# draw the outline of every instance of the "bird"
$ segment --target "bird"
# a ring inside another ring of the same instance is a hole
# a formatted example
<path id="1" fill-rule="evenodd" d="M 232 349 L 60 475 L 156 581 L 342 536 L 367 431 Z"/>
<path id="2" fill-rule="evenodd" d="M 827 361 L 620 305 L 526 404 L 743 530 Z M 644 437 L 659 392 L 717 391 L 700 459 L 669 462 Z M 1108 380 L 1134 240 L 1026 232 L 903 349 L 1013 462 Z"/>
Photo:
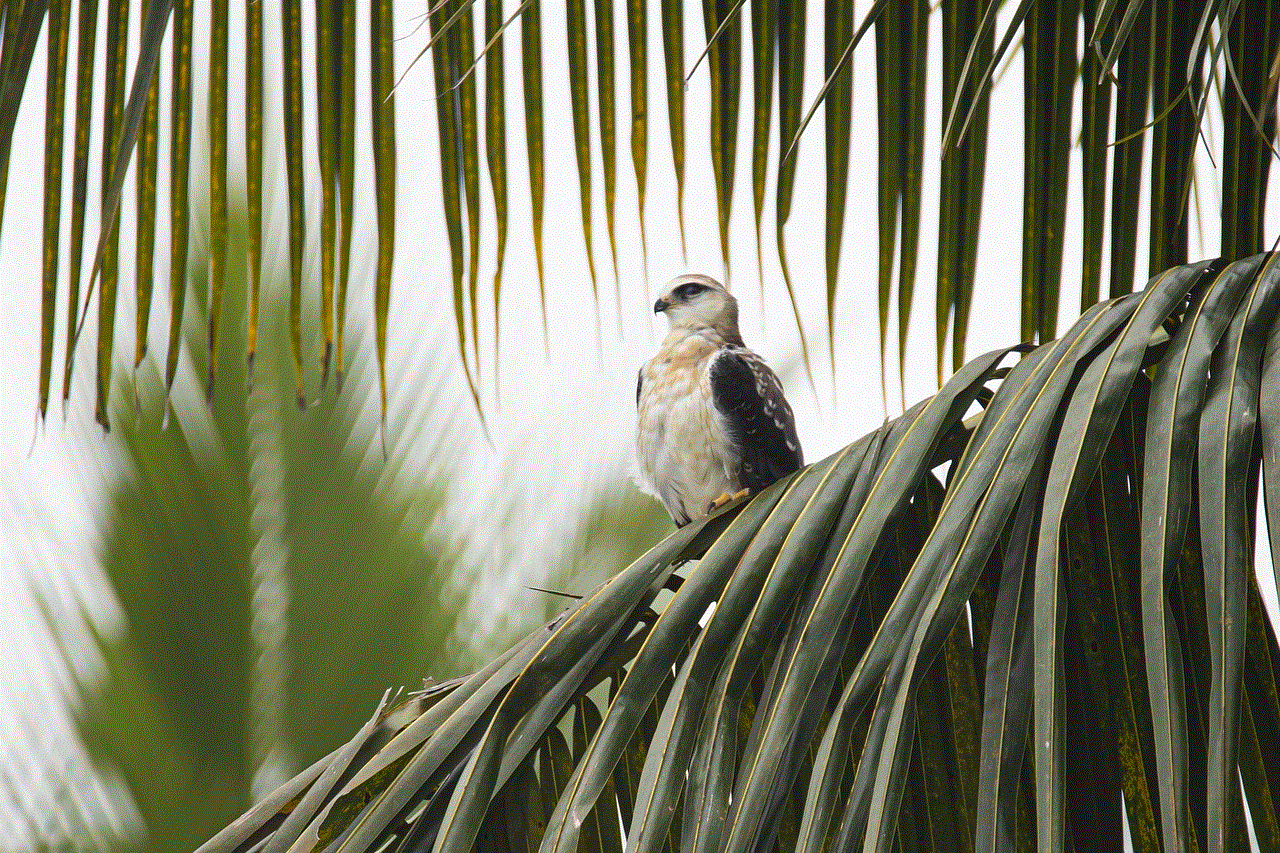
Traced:
<path id="1" fill-rule="evenodd" d="M 793 413 L 778 378 L 761 357 L 745 346 L 739 330 L 737 301 L 717 280 L 703 274 L 685 274 L 672 279 L 661 291 L 652 309 L 665 315 L 670 327 L 656 354 L 640 368 L 636 388 L 637 410 L 636 456 L 641 489 L 660 500 L 678 527 L 703 517 L 731 501 L 755 493 L 804 466 Z"/>

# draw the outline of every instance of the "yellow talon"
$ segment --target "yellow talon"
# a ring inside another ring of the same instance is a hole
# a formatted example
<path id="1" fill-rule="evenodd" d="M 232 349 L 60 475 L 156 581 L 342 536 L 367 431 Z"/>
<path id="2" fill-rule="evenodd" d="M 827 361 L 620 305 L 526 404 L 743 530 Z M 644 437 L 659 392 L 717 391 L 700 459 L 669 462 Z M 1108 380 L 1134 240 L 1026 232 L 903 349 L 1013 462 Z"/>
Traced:
<path id="1" fill-rule="evenodd" d="M 708 514 L 712 513 L 737 500 L 751 496 L 750 489 L 745 488 L 731 494 L 727 492 L 723 493 L 709 504 L 707 511 Z"/>

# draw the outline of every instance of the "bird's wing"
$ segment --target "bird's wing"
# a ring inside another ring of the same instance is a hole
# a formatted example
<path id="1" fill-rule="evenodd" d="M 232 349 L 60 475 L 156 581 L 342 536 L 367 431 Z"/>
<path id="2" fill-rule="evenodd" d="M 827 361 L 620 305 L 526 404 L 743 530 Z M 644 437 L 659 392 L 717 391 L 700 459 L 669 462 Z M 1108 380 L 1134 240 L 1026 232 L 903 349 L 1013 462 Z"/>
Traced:
<path id="1" fill-rule="evenodd" d="M 644 374 L 644 369 L 642 365 L 638 372 L 636 390 L 636 402 L 638 408 L 639 406 L 641 397 Z"/>
<path id="2" fill-rule="evenodd" d="M 739 459 L 738 479 L 741 486 L 755 492 L 801 467 L 803 459 L 792 412 L 776 375 L 758 355 L 742 347 L 725 347 L 714 356 L 709 366 L 709 376 L 714 402 L 724 421 Z"/>

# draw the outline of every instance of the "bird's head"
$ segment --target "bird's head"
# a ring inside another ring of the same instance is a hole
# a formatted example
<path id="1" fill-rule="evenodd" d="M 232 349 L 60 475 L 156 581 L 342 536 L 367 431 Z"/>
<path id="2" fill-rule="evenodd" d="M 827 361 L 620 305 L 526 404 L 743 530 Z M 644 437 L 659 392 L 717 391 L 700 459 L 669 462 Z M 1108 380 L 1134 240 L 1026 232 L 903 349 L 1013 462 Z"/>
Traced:
<path id="1" fill-rule="evenodd" d="M 672 279 L 661 291 L 654 305 L 654 313 L 664 313 L 672 330 L 692 331 L 697 329 L 712 328 L 730 342 L 740 342 L 737 301 L 720 283 L 706 275 L 698 274 L 685 274 Z"/>

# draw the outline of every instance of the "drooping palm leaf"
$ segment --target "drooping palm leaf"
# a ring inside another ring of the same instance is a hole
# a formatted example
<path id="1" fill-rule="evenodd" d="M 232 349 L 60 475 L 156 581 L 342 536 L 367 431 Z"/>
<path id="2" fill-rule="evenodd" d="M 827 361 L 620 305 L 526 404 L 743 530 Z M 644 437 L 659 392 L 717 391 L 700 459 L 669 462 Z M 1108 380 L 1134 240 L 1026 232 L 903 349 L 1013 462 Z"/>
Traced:
<path id="1" fill-rule="evenodd" d="M 901 230 L 901 262 L 899 280 L 898 364 L 903 407 L 905 403 L 906 340 L 913 299 L 920 216 L 921 176 L 924 142 L 924 122 L 925 63 L 927 56 L 927 5 L 917 2 L 887 6 L 876 23 L 877 115 L 879 130 L 879 202 L 880 240 L 879 273 L 880 349 L 883 360 L 887 335 L 887 323 L 896 237 Z M 835 257 L 828 248 L 828 293 L 835 293 Z M 885 370 L 882 364 L 882 395 Z"/>
<path id="2" fill-rule="evenodd" d="M 736 166 L 737 136 L 742 64 L 742 3 L 729 0 L 703 0 L 702 5 L 707 52 L 710 95 L 710 148 L 713 180 L 715 192 L 721 254 L 725 267 L 726 283 L 730 277 L 729 250 L 729 231 Z"/>
<path id="3" fill-rule="evenodd" d="M 210 6 L 211 30 L 208 117 L 209 151 L 210 237 L 209 278 L 210 284 L 208 326 L 208 357 L 206 379 L 206 398 L 212 400 L 219 361 L 219 334 L 227 275 L 228 205 L 227 198 L 228 166 L 227 137 L 227 83 L 228 69 L 229 9 L 227 0 L 213 0 Z"/>
<path id="4" fill-rule="evenodd" d="M 763 268 L 763 247 L 761 239 L 761 222 L 764 206 L 770 130 L 772 126 L 774 65 L 777 42 L 778 9 L 774 0 L 755 0 L 750 4 L 754 95 L 753 104 L 754 120 L 753 124 L 752 193 L 754 208 L 758 271 L 760 279 L 761 297 L 763 302 L 764 275 Z"/>
<path id="5" fill-rule="evenodd" d="M 456 4 L 444 4 L 435 6 L 428 19 L 433 38 L 438 39 L 432 54 L 435 85 L 437 92 L 436 106 L 440 148 L 441 181 L 450 249 L 452 292 L 459 353 L 469 387 L 478 410 L 479 401 L 472 363 L 468 361 L 467 304 L 464 282 L 466 276 L 462 222 L 464 193 L 458 177 L 463 170 L 463 139 L 458 115 L 461 111 L 461 87 L 454 85 L 460 76 L 459 63 L 454 51 L 459 47 L 458 39 L 450 36 L 454 28 L 448 25 L 451 13 L 461 12 L 466 7 Z M 474 282 L 470 292 L 475 293 Z M 476 320 L 473 309 L 472 322 Z"/>
<path id="6" fill-rule="evenodd" d="M 39 409 L 41 418 L 45 416 L 50 390 L 57 292 L 62 185 L 64 113 L 66 81 L 62 74 L 50 72 L 47 76 L 46 95 L 45 183 L 48 187 L 57 187 L 59 191 L 45 194 L 43 230 L 43 260 L 41 364 L 39 378 Z M 47 68 L 60 68 L 66 66 L 69 36 L 71 3 L 64 0 L 53 0 L 50 8 Z"/>
<path id="7" fill-rule="evenodd" d="M 573 134 L 572 138 L 577 167 L 581 219 L 587 265 L 591 280 L 594 303 L 598 307 L 598 284 L 592 244 L 591 138 L 589 116 L 587 45 L 588 38 L 585 0 L 566 0 L 566 31 L 568 75 Z"/>
<path id="8" fill-rule="evenodd" d="M 341 61 L 341 22 L 338 6 L 331 0 L 317 0 L 315 7 L 315 25 L 317 100 L 317 132 L 321 188 L 321 212 L 320 245 L 321 264 L 320 303 L 323 349 L 321 355 L 321 385 L 327 381 L 334 340 L 335 269 L 337 246 L 337 186 L 339 123 L 334 117 L 340 117 L 338 71 Z"/>
<path id="9" fill-rule="evenodd" d="M 968 131 L 956 146 L 946 146 L 942 153 L 939 194 L 937 275 L 935 290 L 936 312 L 936 368 L 938 384 L 942 384 L 946 334 L 950 328 L 952 336 L 952 371 L 958 370 L 964 362 L 966 332 L 972 297 L 987 148 L 988 96 L 984 91 L 976 94 L 959 92 L 961 69 L 971 43 L 976 62 L 987 62 L 994 46 L 991 34 L 974 40 L 980 21 L 980 10 L 959 0 L 947 0 L 942 5 L 942 59 L 943 103 L 956 103 L 958 109 L 968 110 L 968 98 L 978 98 Z"/>
<path id="10" fill-rule="evenodd" d="M 72 186 L 70 192 L 71 205 L 69 279 L 62 393 L 64 408 L 70 396 L 74 349 L 78 326 L 81 261 L 85 225 L 91 116 L 94 86 L 94 60 L 97 31 L 97 0 L 87 0 L 80 4 L 77 13 L 77 59 Z M 183 90 L 179 83 L 180 78 L 176 68 L 180 41 L 175 31 L 174 48 L 174 98 L 175 104 Z M 173 150 L 178 151 L 178 136 L 174 134 Z M 180 208 L 182 217 L 186 215 L 185 199 Z M 53 186 L 46 187 L 46 196 L 52 195 Z M 173 113 L 176 126 L 179 111 Z M 183 249 L 185 253 L 186 240 L 183 234 Z M 176 309 L 171 316 L 175 316 L 181 309 Z"/>
<path id="11" fill-rule="evenodd" d="M 647 17 L 645 0 L 627 0 L 627 13 L 628 52 L 630 61 L 630 99 L 632 115 L 631 132 L 631 146 L 637 193 L 637 208 L 642 259 L 642 269 L 647 280 L 647 245 L 645 235 L 645 193 L 647 181 L 647 130 L 648 126 L 647 105 Z"/>
<path id="12" fill-rule="evenodd" d="M 825 277 L 825 297 L 829 355 L 833 372 L 835 368 L 835 299 L 848 186 L 852 122 L 853 64 L 845 55 L 845 47 L 854 32 L 854 5 L 837 0 L 828 0 L 825 5 L 824 73 L 827 79 L 823 102 L 827 138 L 836 142 L 826 148 Z M 894 154 L 887 167 L 893 171 L 887 185 L 894 196 L 893 208 L 896 214 L 897 196 L 901 176 L 897 167 L 900 155 L 898 134 L 881 131 L 882 178 L 885 170 L 885 152 L 892 150 Z M 882 183 L 881 198 L 881 257 L 893 255 L 892 248 L 885 243 L 884 229 L 886 212 L 884 183 Z M 881 298 L 881 335 L 883 343 L 887 306 L 887 290 L 882 277 Z M 877 26 L 877 39 L 885 29 Z M 889 145 L 882 141 L 892 135 Z M 899 103 L 895 102 L 892 109 L 897 110 Z"/>
<path id="13" fill-rule="evenodd" d="M 118 285 L 118 248 L 119 226 L 113 215 L 119 196 L 112 199 L 112 184 L 118 179 L 123 182 L 123 170 L 113 170 L 112 163 L 123 136 L 123 129 L 128 31 L 128 2 L 107 3 L 105 56 L 106 70 L 102 143 L 101 217 L 102 230 L 86 296 L 86 312 L 97 273 L 100 280 L 98 296 L 98 337 L 96 355 L 96 418 L 105 430 L 109 425 L 107 408 L 113 367 L 114 331 Z"/>
<path id="14" fill-rule="evenodd" d="M 903 120 L 902 151 L 901 247 L 899 271 L 899 329 L 898 340 L 901 408 L 906 409 L 905 386 L 907 334 L 910 327 L 915 284 L 920 226 L 923 181 L 924 127 L 929 4 L 921 1 L 905 5 L 903 11 L 904 17 L 899 33 L 901 54 L 904 58 L 900 68 L 905 107 Z"/>
<path id="15" fill-rule="evenodd" d="M 1061 337 L 1006 367 L 1011 350 L 997 350 L 967 364 L 935 395 L 870 435 L 740 505 L 680 530 L 481 672 L 374 715 L 380 751 L 365 751 L 338 788 L 309 798 L 302 818 L 300 797 L 324 763 L 209 842 L 201 851 L 239 850 L 273 833 L 284 812 L 308 851 L 342 838 L 341 850 L 357 853 L 410 837 L 440 853 L 470 849 L 505 815 L 508 844 L 550 853 L 601 849 L 625 834 L 629 850 L 659 850 L 678 827 L 682 845 L 701 850 L 890 850 L 904 838 L 916 849 L 1004 849 L 1032 826 L 1044 849 L 1122 845 L 1121 795 L 1134 848 L 1232 845 L 1243 836 L 1243 804 L 1269 834 L 1276 809 L 1273 761 L 1262 744 L 1275 711 L 1277 643 L 1257 604 L 1252 543 L 1257 490 L 1275 494 L 1276 365 L 1280 360 L 1280 261 L 1263 254 L 1232 264 L 1209 262 L 1170 269 L 1137 293 L 1093 307 Z M 509 805 L 540 799 L 545 822 L 513 818 Z M 957 790 L 969 792 L 965 809 L 952 808 Z"/>
<path id="16" fill-rule="evenodd" d="M 249 279 L 249 303 L 247 323 L 247 372 L 248 386 L 252 387 L 253 369 L 257 348 L 258 326 L 262 269 L 262 211 L 264 92 L 263 69 L 264 56 L 263 39 L 264 14 L 261 3 L 247 0 L 245 4 L 245 45 L 246 58 L 245 97 L 245 174 Z"/>
<path id="17" fill-rule="evenodd" d="M 1082 264 L 1079 309 L 1082 313 L 1100 297 L 1102 248 L 1106 215 L 1106 167 L 1113 87 L 1110 78 L 1101 76 L 1101 58 L 1091 44 L 1086 46 L 1081 61 L 1081 128 Z M 1092 23 L 1096 18 L 1097 0 L 1083 0 L 1082 9 L 1085 36 L 1093 36 Z"/>
<path id="18" fill-rule="evenodd" d="M 506 163 L 506 126 L 503 64 L 504 54 L 502 36 L 503 20 L 500 0 L 487 0 L 485 8 L 485 31 L 487 43 L 492 43 L 485 55 L 486 158 L 494 202 L 496 225 L 496 267 L 493 280 L 493 306 L 500 306 L 502 275 L 506 248 L 508 209 Z M 495 397 L 497 393 L 498 359 L 500 352 L 500 312 L 494 310 L 494 341 Z"/>
<path id="19" fill-rule="evenodd" d="M 189 200 L 192 68 L 193 0 L 179 0 L 175 3 L 172 41 L 170 155 L 170 316 L 165 375 L 166 388 L 171 390 L 176 376 L 186 295 L 189 249 Z M 74 298 L 78 266 L 73 253 L 71 289 Z M 71 350 L 67 351 L 68 365 L 65 382 L 69 384 Z M 69 393 L 69 386 L 64 384 L 64 400 Z M 78 246 L 73 245 L 73 251 L 78 251 Z"/>
<path id="20" fill-rule="evenodd" d="M 683 201 L 685 180 L 684 37 L 684 21 L 683 0 L 660 0 L 660 16 L 662 35 L 672 165 L 676 181 L 676 210 L 681 239 L 682 255 L 687 257 L 687 248 Z"/>
<path id="21" fill-rule="evenodd" d="M 1192 55 L 1195 24 L 1201 19 L 1205 4 L 1156 2 L 1154 8 L 1152 58 L 1152 109 L 1155 116 L 1164 116 L 1152 128 L 1149 270 L 1158 270 L 1186 262 L 1188 258 L 1188 204 L 1191 185 L 1191 156 L 1198 140 L 1194 109 L 1205 83 L 1201 77 L 1202 57 Z"/>
<path id="22" fill-rule="evenodd" d="M 337 13 L 341 46 L 338 52 L 339 119 L 338 138 L 338 184 L 340 224 L 336 301 L 335 383 L 337 391 L 341 392 L 345 371 L 344 348 L 347 303 L 351 266 L 351 249 L 354 232 L 355 151 L 356 44 L 355 11 L 353 4 L 340 4 Z M 375 130 L 372 138 L 378 140 L 381 133 L 385 132 L 394 135 L 394 124 L 386 130 Z"/>
<path id="23" fill-rule="evenodd" d="M 530 0 L 521 17 L 521 52 L 523 64 L 523 86 L 529 183 L 530 187 L 530 215 L 539 287 L 544 347 L 549 355 L 549 344 L 542 233 L 543 227 L 545 166 L 542 102 L 540 0 Z"/>
<path id="24" fill-rule="evenodd" d="M 475 75 L 471 73 L 475 63 L 473 2 L 453 2 L 450 7 L 457 17 L 456 25 L 447 29 L 452 63 L 448 78 L 457 114 L 457 135 L 461 164 L 462 185 L 467 227 L 467 289 L 471 323 L 474 365 L 476 380 L 480 378 L 480 328 L 478 308 L 478 280 L 480 231 L 479 125 Z"/>
<path id="25" fill-rule="evenodd" d="M 606 227 L 615 282 L 615 294 L 619 308 L 622 303 L 617 259 L 616 222 L 616 121 L 614 59 L 616 41 L 614 37 L 612 0 L 598 0 L 594 3 L 599 134 L 601 142 Z"/>
<path id="26" fill-rule="evenodd" d="M 1023 328 L 1050 338 L 1059 298 L 1066 189 L 1073 140 L 1067 117 L 1076 86 L 1082 90 L 1087 255 L 1081 302 L 1090 303 L 1101 279 L 1099 241 L 1110 228 L 1110 294 L 1128 293 L 1134 285 L 1138 204 L 1147 179 L 1152 208 L 1151 268 L 1184 262 L 1192 159 L 1198 139 L 1217 144 L 1198 129 L 1214 119 L 1208 95 L 1218 91 L 1225 132 L 1213 160 L 1222 166 L 1223 253 L 1229 258 L 1264 248 L 1263 212 L 1275 133 L 1273 74 L 1280 42 L 1280 18 L 1266 1 L 1198 4 L 1191 12 L 1165 0 L 1066 4 L 1024 0 L 1015 7 L 995 49 L 997 2 L 952 0 L 941 4 L 944 70 L 939 105 L 944 147 L 937 225 L 939 252 L 937 330 L 939 352 L 950 333 L 955 367 L 963 362 L 983 183 L 988 96 L 997 65 L 1016 44 L 1026 51 L 1027 113 Z M 854 36 L 844 3 L 819 16 L 815 2 L 751 4 L 751 45 L 741 35 L 746 3 L 703 2 L 688 11 L 704 16 L 702 29 L 688 27 L 680 0 L 635 0 L 626 6 L 630 75 L 613 74 L 618 52 L 611 15 L 594 11 L 600 123 L 588 119 L 586 4 L 569 6 L 574 125 L 544 135 L 541 94 L 545 70 L 538 5 L 486 3 L 486 44 L 497 20 L 521 16 L 522 63 L 501 63 L 498 53 L 477 60 L 472 2 L 433 6 L 427 43 L 439 64 L 436 84 L 457 111 L 440 149 L 460 198 L 456 207 L 446 197 L 443 212 L 456 265 L 457 326 L 467 376 L 479 384 L 480 313 L 500 314 L 501 289 L 479 293 L 481 215 L 478 139 L 486 138 L 491 178 L 508 174 L 507 152 L 493 146 L 512 118 L 496 96 L 512 73 L 523 81 L 535 250 L 540 258 L 545 145 L 573 145 L 579 156 L 578 190 L 587 213 L 594 173 L 589 150 L 601 144 L 608 225 L 615 152 L 614 104 L 629 95 L 639 205 L 645 205 L 648 97 L 644 20 L 658 21 L 663 47 L 667 109 L 679 215 L 685 181 L 685 109 L 686 31 L 699 32 L 712 61 L 688 82 L 712 89 L 712 179 L 723 246 L 729 234 L 739 91 L 746 84 L 754 91 L 753 215 L 763 209 L 767 157 L 776 156 L 778 228 L 786 221 L 795 179 L 797 117 L 828 102 L 824 147 L 830 154 L 829 221 L 823 240 L 834 272 L 844 219 L 840 178 L 849 146 L 844 75 Z M 328 349 L 341 343 L 353 202 L 362 173 L 353 167 L 363 141 L 355 138 L 354 18 L 334 3 L 317 2 L 315 63 L 303 67 L 300 3 L 287 0 L 279 45 L 246 39 L 250 54 L 283 48 L 290 257 L 297 268 L 289 334 L 300 347 L 303 292 L 317 294 Z M 89 136 L 99 113 L 110 120 L 101 169 L 111 182 L 102 247 L 110 245 L 118 192 L 130 161 L 171 5 L 176 5 L 175 50 L 188 43 L 185 5 L 162 0 L 148 4 L 136 62 L 125 69 L 111 56 L 110 85 L 95 86 L 95 36 L 102 11 L 92 0 L 81 4 L 67 291 L 74 314 L 83 309 L 82 259 Z M 902 186 L 881 201 L 885 247 L 899 246 L 899 360 L 912 311 L 920 128 L 926 78 L 921 74 L 930 7 L 915 0 L 882 0 L 869 8 L 859 32 L 881 17 L 898 35 L 896 52 L 881 38 L 877 95 L 883 114 L 897 98 L 894 123 L 909 132 L 881 135 L 883 166 L 898 162 Z M 5 95 L 0 111 L 0 154 L 16 118 L 37 33 L 49 14 L 43 3 L 28 3 L 5 18 L 0 60 Z M 224 17 L 217 5 L 208 25 L 215 58 L 208 103 L 189 104 L 180 64 L 162 71 L 174 93 L 173 128 L 188 128 L 193 108 L 221 115 Z M 805 19 L 819 22 L 828 72 L 843 69 L 802 106 L 803 42 L 799 27 Z M 174 174 L 171 244 L 182 256 L 196 199 Z M 259 66 L 249 61 L 249 194 L 261 189 L 255 96 Z M 317 157 L 304 156 L 300 93 L 314 83 L 320 120 Z M 110 387 L 113 291 L 99 299 L 101 395 Z M 375 121 L 368 145 L 380 153 L 376 180 L 393 186 L 393 124 Z M 390 65 L 394 9 L 387 8 L 370 47 L 377 65 Z M 51 349 L 58 283 L 50 266 L 41 323 L 42 351 Z M 320 283 L 300 270 L 307 226 L 320 235 Z M 374 325 L 385 328 L 390 310 L 388 265 L 378 265 Z M 119 133 L 115 109 L 94 110 L 95 101 L 123 92 L 130 78 L 134 94 Z M 144 263 L 133 287 L 141 286 L 134 326 L 145 334 L 150 307 Z M 309 224 L 302 198 L 320 180 L 320 222 Z M 1109 216 L 1099 175 L 1107 149 L 1114 150 Z M 487 112 L 482 119 L 472 68 L 486 61 Z M 171 133 L 170 170 L 181 171 L 188 134 Z M 382 115 L 390 88 L 367 85 L 371 112 Z M 140 5 L 106 4 L 114 22 L 141 15 Z M 53 39 L 53 79 L 67 78 L 70 64 Z M 45 190 L 47 211 L 62 194 L 60 178 L 50 169 Z M 216 180 L 208 201 L 216 239 L 222 193 Z M 390 221 L 379 223 L 379 256 L 391 259 Z M 70 331 L 63 371 L 64 398 L 68 394 L 75 330 Z M 797 294 L 779 242 L 778 254 L 793 301 L 809 298 L 808 288 Z M 1117 105 L 1113 132 L 1102 119 L 1112 87 Z M 882 262 L 882 303 L 893 287 L 891 261 Z M 216 120 L 211 127 L 216 161 L 225 135 Z M 828 275 L 826 302 L 848 284 Z M 64 5 L 52 3 L 54 30 L 61 33 Z M 259 12 L 251 3 L 245 20 L 253 37 Z M 779 144 L 770 156 L 767 130 L 776 122 Z M 1077 32 L 1086 33 L 1086 58 L 1075 55 Z M 1150 169 L 1142 166 L 1147 134 L 1152 135 Z M 778 72 L 777 110 L 772 109 L 774 67 Z M 51 218 L 46 245 L 60 237 Z M 8 175 L 0 155 L 0 186 Z M 589 241 L 590 214 L 581 223 Z"/>
<path id="27" fill-rule="evenodd" d="M 159 99 L 158 78 L 153 74 L 146 96 L 146 101 L 137 138 L 138 161 L 136 171 L 137 220 L 136 227 L 136 288 L 137 308 L 135 320 L 135 348 L 134 367 L 139 365 L 146 353 L 148 336 L 147 329 L 154 286 L 153 273 L 155 239 L 159 125 L 158 121 Z M 143 5 L 143 18 L 147 17 L 152 5 L 160 0 L 147 0 Z"/>
<path id="28" fill-rule="evenodd" d="M 1223 100 L 1224 118 L 1222 164 L 1222 252 L 1225 257 L 1240 257 L 1266 248 L 1257 213 L 1265 203 L 1265 190 L 1271 159 L 1271 147 L 1262 143 L 1275 139 L 1274 70 L 1262 75 L 1252 64 L 1275 56 L 1280 39 L 1280 10 L 1266 2 L 1247 2 L 1241 4 L 1228 30 L 1228 48 L 1237 73 L 1224 85 Z M 1260 121 L 1263 137 L 1259 137 L 1250 116 Z"/>
<path id="29" fill-rule="evenodd" d="M 394 72 L 392 61 L 393 34 L 392 7 L 390 0 L 377 0 L 371 5 L 370 24 L 371 129 L 375 143 L 373 149 L 378 247 L 375 271 L 374 296 L 375 312 L 375 346 L 379 368 L 381 415 L 385 421 L 387 409 L 386 356 L 387 322 L 395 238 L 395 163 L 396 157 L 395 134 L 395 107 L 392 83 Z"/>
<path id="30" fill-rule="evenodd" d="M 1145 135 L 1142 131 L 1146 122 L 1150 80 L 1149 44 L 1143 39 L 1123 40 L 1118 36 L 1104 47 L 1119 51 L 1116 84 L 1116 110 L 1112 175 L 1110 277 L 1109 296 L 1115 297 L 1131 291 L 1133 285 L 1137 247 L 1138 212 Z M 1151 4 L 1130 4 L 1125 11 L 1125 24 L 1132 18 L 1140 32 L 1150 29 Z M 1102 74 L 1110 67 L 1105 61 Z"/>
<path id="31" fill-rule="evenodd" d="M 1079 4 L 1068 0 L 1061 3 L 1034 2 L 1024 24 L 1024 143 L 1034 154 L 1024 159 L 1024 180 L 1021 327 L 1021 338 L 1043 342 L 1056 337 L 1059 287 L 1061 279 L 1068 163 L 1071 144 L 1072 93 L 1077 75 L 1076 38 Z"/>
<path id="32" fill-rule="evenodd" d="M 297 403 L 300 409 L 305 407 L 301 342 L 302 256 L 305 234 L 303 179 L 301 47 L 301 15 L 300 0 L 285 0 L 282 6 L 283 86 L 285 155 L 287 180 L 288 230 L 290 283 L 289 324 L 295 371 Z"/>

